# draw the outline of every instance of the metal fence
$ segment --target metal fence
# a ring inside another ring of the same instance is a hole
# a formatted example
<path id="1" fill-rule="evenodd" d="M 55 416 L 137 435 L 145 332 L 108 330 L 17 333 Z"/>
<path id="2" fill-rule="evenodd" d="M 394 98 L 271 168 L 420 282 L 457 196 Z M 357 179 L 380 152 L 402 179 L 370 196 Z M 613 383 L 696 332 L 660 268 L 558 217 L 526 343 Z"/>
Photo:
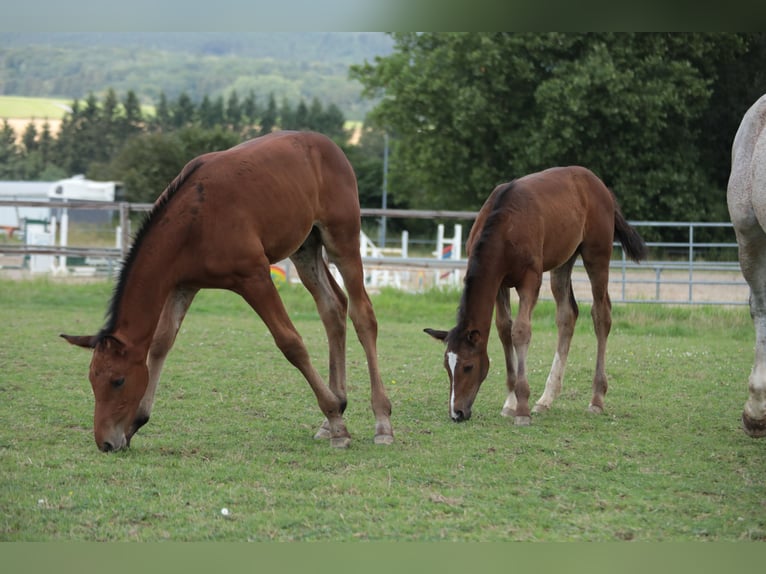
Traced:
<path id="1" fill-rule="evenodd" d="M 742 305 L 747 303 L 749 290 L 741 274 L 737 260 L 737 247 L 731 223 L 631 221 L 640 233 L 651 229 L 653 234 L 660 236 L 669 231 L 677 238 L 673 241 L 648 241 L 651 257 L 640 265 L 627 260 L 620 246 L 616 243 L 611 268 L 610 291 L 613 301 L 682 304 Z M 48 245 L 35 244 L 25 232 L 23 220 L 17 229 L 0 230 L 0 275 L 23 275 L 32 273 L 30 262 L 35 257 L 46 256 L 54 260 L 48 272 L 64 275 L 112 275 L 129 250 L 131 241 L 131 213 L 150 211 L 152 204 L 141 204 L 74 201 L 52 201 L 44 205 L 51 208 L 51 240 Z M 400 248 L 384 245 L 375 251 L 363 253 L 367 285 L 372 290 L 389 286 L 415 291 L 436 287 L 460 287 L 466 258 L 445 258 L 435 238 L 430 256 L 409 256 L 406 233 Z M 109 230 L 113 246 L 73 245 L 62 231 L 68 224 L 69 211 L 80 209 L 111 210 L 116 224 Z M 476 211 L 362 209 L 363 221 L 374 224 L 376 218 L 383 222 L 397 218 L 439 221 L 473 221 Z M 577 299 L 584 302 L 591 301 L 589 282 L 582 264 L 578 261 L 573 272 L 573 285 Z M 0 208 L 40 207 L 40 202 L 0 200 Z M 722 241 L 700 240 L 711 228 L 729 239 Z M 546 276 L 541 298 L 552 299 Z M 462 245 L 466 238 L 454 236 L 454 240 Z M 291 278 L 289 262 L 284 262 L 287 268 L 287 277 Z"/>

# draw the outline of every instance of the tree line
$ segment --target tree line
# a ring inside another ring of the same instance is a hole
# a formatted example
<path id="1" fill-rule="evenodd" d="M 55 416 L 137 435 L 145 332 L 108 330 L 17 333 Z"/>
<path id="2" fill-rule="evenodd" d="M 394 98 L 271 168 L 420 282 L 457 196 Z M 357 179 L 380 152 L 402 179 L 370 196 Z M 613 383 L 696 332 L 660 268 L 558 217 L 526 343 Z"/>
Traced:
<path id="1" fill-rule="evenodd" d="M 185 93 L 171 100 L 161 93 L 150 114 L 145 113 L 135 93 L 129 90 L 121 100 L 113 89 L 108 89 L 102 99 L 91 93 L 84 101 L 75 100 L 63 119 L 58 133 L 54 136 L 47 121 L 40 129 L 31 121 L 19 138 L 6 119 L 0 127 L 0 180 L 54 180 L 81 173 L 92 179 L 123 182 L 127 200 L 133 202 L 152 202 L 190 159 L 203 153 L 228 148 L 242 141 L 279 129 L 319 131 L 331 137 L 351 155 L 356 155 L 360 187 L 369 181 L 369 193 L 380 196 L 380 150 L 375 148 L 371 159 L 365 145 L 349 146 L 343 111 L 333 103 L 326 105 L 316 98 L 307 103 L 303 98 L 296 105 L 284 97 L 278 103 L 273 93 L 261 100 L 251 91 L 243 99 L 233 90 L 226 98 L 205 96 L 197 104 Z M 376 172 L 368 175 L 365 170 Z"/>
<path id="2" fill-rule="evenodd" d="M 393 54 L 352 68 L 352 75 L 362 83 L 368 96 L 381 99 L 367 120 L 392 136 L 390 193 L 417 208 L 478 209 L 495 185 L 553 165 L 579 164 L 592 169 L 614 190 L 627 217 L 640 220 L 727 221 L 725 194 L 733 138 L 743 114 L 766 89 L 766 35 L 722 33 L 396 33 Z"/>
<path id="3" fill-rule="evenodd" d="M 349 145 L 341 109 L 314 99 L 297 103 L 230 91 L 227 97 L 193 99 L 184 93 L 174 98 L 158 97 L 152 114 L 143 113 L 137 97 L 129 90 L 120 101 L 113 90 L 75 102 L 57 136 L 29 126 L 17 144 L 5 125 L 0 134 L 0 178 L 56 178 L 82 172 L 92 178 L 124 181 L 130 201 L 152 201 L 190 158 L 275 129 L 314 129 L 330 135 L 342 145 L 358 175 L 362 206 L 380 207 L 384 133 L 390 143 L 387 206 L 401 208 L 477 210 L 496 184 L 556 165 L 581 164 L 596 172 L 616 194 L 627 218 L 636 220 L 727 221 L 725 194 L 733 136 L 744 112 L 766 89 L 766 34 L 762 33 L 523 33 L 394 33 L 392 53 L 352 67 L 350 75 L 362 84 L 365 95 L 377 103 L 366 119 L 362 141 Z M 411 231 L 427 222 L 406 222 Z"/>

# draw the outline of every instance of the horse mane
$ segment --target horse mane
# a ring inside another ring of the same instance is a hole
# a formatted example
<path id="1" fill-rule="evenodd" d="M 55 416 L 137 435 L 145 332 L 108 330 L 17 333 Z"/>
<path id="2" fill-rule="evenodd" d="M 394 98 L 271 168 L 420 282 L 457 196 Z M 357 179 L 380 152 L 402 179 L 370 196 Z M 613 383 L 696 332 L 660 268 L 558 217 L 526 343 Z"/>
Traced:
<path id="1" fill-rule="evenodd" d="M 473 245 L 464 280 L 464 287 L 457 314 L 457 327 L 448 335 L 447 342 L 455 342 L 448 340 L 452 337 L 461 337 L 465 327 L 466 309 L 468 299 L 478 282 L 482 281 L 481 264 L 481 257 L 487 244 L 491 242 L 496 230 L 502 223 L 502 211 L 508 200 L 508 195 L 512 192 L 517 180 L 514 180 L 500 187 L 496 192 L 489 214 L 484 223 L 481 233 Z"/>
<path id="2" fill-rule="evenodd" d="M 96 337 L 96 341 L 100 342 L 105 337 L 113 333 L 116 328 L 118 308 L 135 261 L 144 241 L 149 231 L 165 212 L 169 203 L 188 179 L 203 163 L 199 157 L 187 164 L 178 175 L 171 182 L 156 201 L 148 215 L 144 218 L 138 231 L 134 236 L 131 248 L 121 267 L 118 280 L 115 286 L 105 317 L 105 324 Z"/>

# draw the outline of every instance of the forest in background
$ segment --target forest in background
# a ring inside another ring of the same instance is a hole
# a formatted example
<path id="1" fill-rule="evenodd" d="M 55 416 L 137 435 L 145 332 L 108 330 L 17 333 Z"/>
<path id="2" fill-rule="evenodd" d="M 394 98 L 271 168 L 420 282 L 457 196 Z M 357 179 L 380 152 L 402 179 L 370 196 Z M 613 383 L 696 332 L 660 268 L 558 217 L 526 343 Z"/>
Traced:
<path id="1" fill-rule="evenodd" d="M 295 106 L 301 98 L 310 101 L 316 98 L 324 103 L 337 105 L 348 119 L 361 121 L 374 103 L 362 97 L 360 84 L 349 77 L 349 66 L 390 54 L 393 48 L 393 39 L 381 32 L 231 33 L 17 33 L 2 32 L 0 36 L 0 95 L 85 99 L 91 93 L 101 96 L 110 88 L 122 94 L 132 91 L 143 104 L 155 103 L 162 93 L 172 101 L 184 93 L 197 104 L 206 96 L 211 98 L 226 97 L 234 90 L 242 96 L 251 92 L 265 98 L 273 93 L 278 100 L 289 99 Z"/>
<path id="2" fill-rule="evenodd" d="M 66 118 L 53 144 L 52 167 L 86 174 L 90 177 L 123 180 L 131 202 L 157 195 L 191 157 L 273 129 L 319 129 L 335 137 L 347 152 L 360 180 L 360 197 L 365 207 L 380 207 L 384 133 L 390 143 L 388 207 L 477 210 L 496 184 L 554 165 L 580 164 L 590 168 L 613 188 L 628 219 L 664 221 L 723 221 L 727 219 L 725 196 L 732 141 L 743 112 L 766 90 L 766 34 L 762 33 L 523 33 L 394 33 L 385 55 L 343 56 L 354 63 L 337 64 L 360 87 L 369 107 L 361 140 L 350 146 L 340 119 L 354 119 L 346 107 L 318 96 L 291 98 L 251 89 L 203 92 L 166 92 L 162 81 L 155 84 L 158 96 L 108 86 L 89 92 Z M 0 140 L 0 169 L 29 168 L 24 178 L 34 173 L 33 156 L 41 158 L 48 136 L 43 133 L 25 133 L 20 145 L 10 144 L 7 132 Z M 197 46 L 190 52 L 180 48 L 178 53 L 203 69 L 207 58 L 230 58 L 236 46 L 215 35 L 178 36 Z M 290 66 L 312 70 L 316 61 L 302 49 Z M 147 101 L 158 111 L 151 117 L 136 114 Z M 9 51 L 25 52 L 21 44 L 2 48 L 7 68 Z M 212 69 L 222 77 L 230 72 L 223 59 Z M 142 59 L 140 47 L 119 47 Z M 49 81 L 68 81 L 51 69 Z M 144 64 L 144 77 L 153 76 L 151 64 Z M 92 74 L 110 78 L 108 68 Z M 282 44 L 282 55 L 295 48 Z M 93 51 L 109 52 L 108 44 Z"/>

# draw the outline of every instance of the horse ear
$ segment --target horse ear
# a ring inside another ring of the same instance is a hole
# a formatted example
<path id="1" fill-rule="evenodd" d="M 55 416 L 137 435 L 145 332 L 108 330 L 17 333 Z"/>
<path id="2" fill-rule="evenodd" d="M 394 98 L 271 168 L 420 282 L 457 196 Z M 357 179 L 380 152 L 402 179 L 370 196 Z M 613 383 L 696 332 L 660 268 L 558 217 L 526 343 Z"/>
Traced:
<path id="1" fill-rule="evenodd" d="M 475 346 L 479 344 L 482 339 L 481 335 L 479 331 L 474 329 L 474 330 L 469 331 L 467 335 L 467 339 L 471 344 Z"/>
<path id="2" fill-rule="evenodd" d="M 75 336 L 64 334 L 59 335 L 71 344 L 77 346 L 91 349 L 95 348 L 96 342 L 96 336 Z"/>
<path id="3" fill-rule="evenodd" d="M 428 334 L 434 338 L 443 342 L 445 341 L 448 334 L 448 331 L 430 329 L 425 327 L 424 332 Z"/>

